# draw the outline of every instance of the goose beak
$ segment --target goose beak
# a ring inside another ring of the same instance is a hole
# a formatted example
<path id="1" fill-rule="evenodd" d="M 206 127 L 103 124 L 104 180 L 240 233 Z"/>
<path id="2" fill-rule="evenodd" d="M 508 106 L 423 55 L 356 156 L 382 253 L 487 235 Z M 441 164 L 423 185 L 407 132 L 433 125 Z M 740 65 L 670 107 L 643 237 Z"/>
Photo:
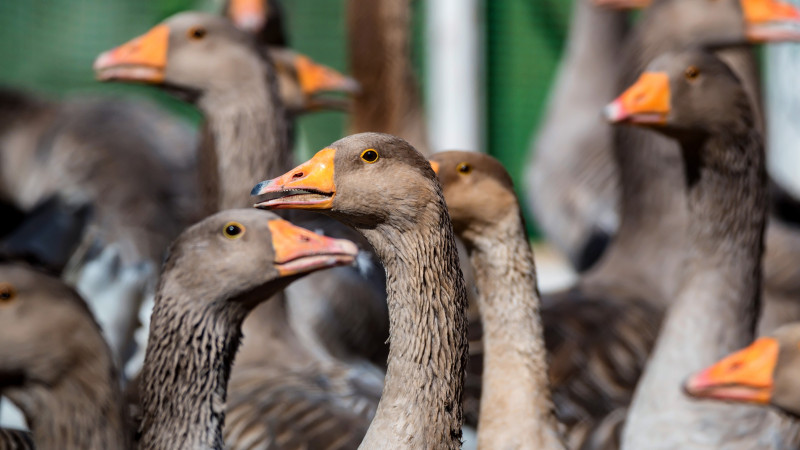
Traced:
<path id="1" fill-rule="evenodd" d="M 127 80 L 151 83 L 163 83 L 166 64 L 169 35 L 169 28 L 163 24 L 155 27 L 145 34 L 111 50 L 101 53 L 95 61 L 93 66 L 97 79 L 102 81 L 119 80 Z"/>
<path id="2" fill-rule="evenodd" d="M 607 119 L 613 123 L 656 124 L 665 124 L 670 110 L 670 97 L 669 76 L 663 72 L 645 72 L 640 76 L 639 80 L 605 108 L 604 112 Z"/>
<path id="3" fill-rule="evenodd" d="M 247 32 L 254 33 L 259 32 L 264 26 L 266 22 L 268 4 L 266 4 L 266 0 L 230 0 L 228 11 L 228 16 L 237 28 Z"/>
<path id="4" fill-rule="evenodd" d="M 358 82 L 327 66 L 317 63 L 307 56 L 302 55 L 298 55 L 295 59 L 294 63 L 302 90 L 308 97 L 324 92 L 338 91 L 350 94 L 356 94 L 360 92 L 360 86 Z"/>
<path id="5" fill-rule="evenodd" d="M 744 18 L 747 38 L 752 42 L 761 43 L 775 41 L 800 41 L 800 10 L 789 3 L 776 0 L 740 0 Z"/>
<path id="6" fill-rule="evenodd" d="M 433 160 L 429 160 L 429 162 L 433 170 L 437 175 L 438 176 L 439 175 L 440 165 L 439 163 Z"/>
<path id="7" fill-rule="evenodd" d="M 320 151 L 308 161 L 283 175 L 274 179 L 264 181 L 255 186 L 251 192 L 252 197 L 267 194 L 277 194 L 277 198 L 263 201 L 254 205 L 256 208 L 267 209 L 320 209 L 327 210 L 331 209 L 336 192 L 334 181 L 334 163 L 335 149 L 327 148 Z"/>
<path id="8" fill-rule="evenodd" d="M 599 7 L 611 9 L 626 10 L 636 10 L 643 9 L 649 6 L 652 0 L 593 0 L 594 4 Z"/>
<path id="9" fill-rule="evenodd" d="M 296 226 L 287 221 L 280 219 L 270 220 L 268 225 L 272 235 L 272 243 L 275 254 L 275 265 L 281 276 L 287 276 L 305 273 L 336 266 L 353 264 L 358 253 L 358 247 L 350 241 L 322 236 L 305 229 Z"/>
<path id="10" fill-rule="evenodd" d="M 773 383 L 773 374 L 779 351 L 779 343 L 775 338 L 764 337 L 758 339 L 751 345 L 722 359 L 713 365 L 691 376 L 684 384 L 684 388 L 688 395 L 699 398 L 706 398 L 763 404 L 768 404 L 771 398 Z"/>

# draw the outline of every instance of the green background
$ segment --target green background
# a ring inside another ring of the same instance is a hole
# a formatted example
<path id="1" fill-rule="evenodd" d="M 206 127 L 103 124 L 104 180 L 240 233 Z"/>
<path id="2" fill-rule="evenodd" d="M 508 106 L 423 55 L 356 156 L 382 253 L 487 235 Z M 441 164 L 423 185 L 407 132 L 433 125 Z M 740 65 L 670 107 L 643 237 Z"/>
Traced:
<path id="1" fill-rule="evenodd" d="M 222 2 L 210 0 L 2 0 L 0 4 L 0 83 L 52 96 L 65 96 L 102 92 L 120 95 L 145 95 L 155 98 L 180 115 L 196 123 L 200 120 L 199 114 L 191 107 L 176 101 L 152 87 L 96 83 L 90 66 L 98 53 L 142 33 L 161 20 L 177 12 L 188 9 L 219 11 Z M 562 0 L 485 0 L 485 37 L 487 151 L 506 164 L 519 187 L 531 137 L 542 114 L 549 86 L 564 42 L 571 2 Z M 346 0 L 284 0 L 292 47 L 325 64 L 346 72 L 345 12 Z M 346 115 L 332 112 L 315 114 L 301 119 L 298 143 L 302 157 L 342 136 L 346 123 Z M 424 82 L 424 0 L 415 0 L 413 61 Z"/>

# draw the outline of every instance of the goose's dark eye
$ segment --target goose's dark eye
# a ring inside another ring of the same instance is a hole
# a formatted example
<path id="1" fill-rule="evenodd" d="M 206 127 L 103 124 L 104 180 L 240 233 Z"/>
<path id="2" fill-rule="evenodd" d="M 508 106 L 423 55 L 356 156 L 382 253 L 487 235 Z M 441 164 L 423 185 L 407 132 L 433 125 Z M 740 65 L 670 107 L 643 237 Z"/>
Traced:
<path id="1" fill-rule="evenodd" d="M 685 71 L 684 75 L 687 80 L 692 81 L 696 79 L 697 79 L 700 74 L 700 72 L 698 68 L 694 66 L 689 66 Z"/>
<path id="2" fill-rule="evenodd" d="M 472 166 L 467 163 L 463 162 L 459 164 L 458 163 L 457 169 L 459 173 L 464 174 L 469 174 L 472 170 Z"/>
<path id="3" fill-rule="evenodd" d="M 373 149 L 368 149 L 363 151 L 361 155 L 361 159 L 370 164 L 376 162 L 379 158 L 379 156 L 377 152 Z"/>
<path id="4" fill-rule="evenodd" d="M 200 40 L 204 38 L 206 36 L 207 32 L 204 28 L 200 27 L 192 27 L 187 33 L 189 38 L 193 40 Z"/>
<path id="5" fill-rule="evenodd" d="M 16 291 L 10 284 L 6 283 L 0 283 L 0 303 L 4 303 L 9 302 L 14 299 L 16 295 Z"/>
<path id="6" fill-rule="evenodd" d="M 224 226 L 223 232 L 224 236 L 230 239 L 238 239 L 243 235 L 245 231 L 245 227 L 239 223 L 235 222 L 230 222 Z"/>

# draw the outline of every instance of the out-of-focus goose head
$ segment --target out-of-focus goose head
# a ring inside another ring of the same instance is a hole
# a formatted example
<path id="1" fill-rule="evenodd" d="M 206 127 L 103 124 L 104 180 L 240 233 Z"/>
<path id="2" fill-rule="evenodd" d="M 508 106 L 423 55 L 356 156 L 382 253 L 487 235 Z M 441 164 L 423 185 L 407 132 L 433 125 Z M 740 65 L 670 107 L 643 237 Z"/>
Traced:
<path id="1" fill-rule="evenodd" d="M 724 127 L 753 127 L 752 117 L 749 124 L 741 119 L 751 116 L 747 97 L 738 79 L 724 63 L 712 55 L 701 51 L 669 52 L 655 59 L 637 81 L 605 109 L 606 118 L 615 123 L 624 123 L 655 128 L 666 134 L 676 136 L 695 134 L 699 137 Z"/>
<path id="2" fill-rule="evenodd" d="M 289 111 L 294 114 L 324 110 L 349 110 L 351 100 L 347 98 L 323 96 L 322 94 L 333 92 L 339 92 L 347 94 L 356 94 L 361 90 L 358 82 L 327 66 L 318 63 L 307 56 L 286 48 L 271 47 L 269 53 L 276 69 L 281 98 Z"/>
<path id="3" fill-rule="evenodd" d="M 50 386 L 58 384 L 65 371 L 94 359 L 109 358 L 110 352 L 100 337 L 99 328 L 85 303 L 73 290 L 56 278 L 49 276 L 22 264 L 0 263 L 0 327 L 3 344 L 0 348 L 0 389 L 37 385 Z"/>
<path id="4" fill-rule="evenodd" d="M 796 416 L 800 416 L 800 338 L 800 325 L 792 324 L 779 328 L 772 336 L 759 338 L 749 346 L 724 358 L 713 365 L 689 377 L 684 386 L 687 393 L 693 397 L 771 405 Z"/>
<path id="5" fill-rule="evenodd" d="M 94 64 L 97 79 L 104 81 L 118 80 L 159 84 L 195 98 L 210 91 L 224 92 L 238 90 L 252 78 L 252 73 L 258 73 L 262 60 L 250 35 L 238 29 L 224 17 L 198 12 L 183 12 L 170 17 L 143 35 L 98 56 Z"/>

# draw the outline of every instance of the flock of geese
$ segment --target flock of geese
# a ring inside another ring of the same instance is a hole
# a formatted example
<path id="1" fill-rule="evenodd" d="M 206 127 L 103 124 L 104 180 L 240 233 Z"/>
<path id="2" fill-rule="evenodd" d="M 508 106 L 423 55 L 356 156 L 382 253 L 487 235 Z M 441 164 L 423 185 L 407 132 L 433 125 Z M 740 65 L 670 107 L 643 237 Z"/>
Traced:
<path id="1" fill-rule="evenodd" d="M 182 11 L 142 35 L 98 56 L 93 67 L 99 81 L 148 83 L 196 106 L 205 118 L 199 137 L 146 103 L 105 100 L 49 101 L 9 89 L 0 92 L 0 343 L 0 393 L 21 409 L 30 431 L 0 428 L 0 449 L 239 449 L 456 448 L 513 449 L 800 448 L 800 237 L 794 199 L 767 178 L 758 72 L 752 44 L 800 39 L 800 10 L 774 0 L 576 0 L 567 50 L 527 174 L 529 200 L 545 233 L 583 273 L 571 288 L 545 295 L 539 294 L 534 260 L 511 177 L 499 162 L 486 154 L 458 151 L 428 153 L 418 92 L 409 61 L 409 2 L 364 0 L 348 1 L 349 43 L 353 80 L 288 48 L 283 13 L 277 0 L 228 0 L 220 15 Z M 350 110 L 354 134 L 333 143 L 296 167 L 292 155 L 295 117 L 321 110 Z"/>

